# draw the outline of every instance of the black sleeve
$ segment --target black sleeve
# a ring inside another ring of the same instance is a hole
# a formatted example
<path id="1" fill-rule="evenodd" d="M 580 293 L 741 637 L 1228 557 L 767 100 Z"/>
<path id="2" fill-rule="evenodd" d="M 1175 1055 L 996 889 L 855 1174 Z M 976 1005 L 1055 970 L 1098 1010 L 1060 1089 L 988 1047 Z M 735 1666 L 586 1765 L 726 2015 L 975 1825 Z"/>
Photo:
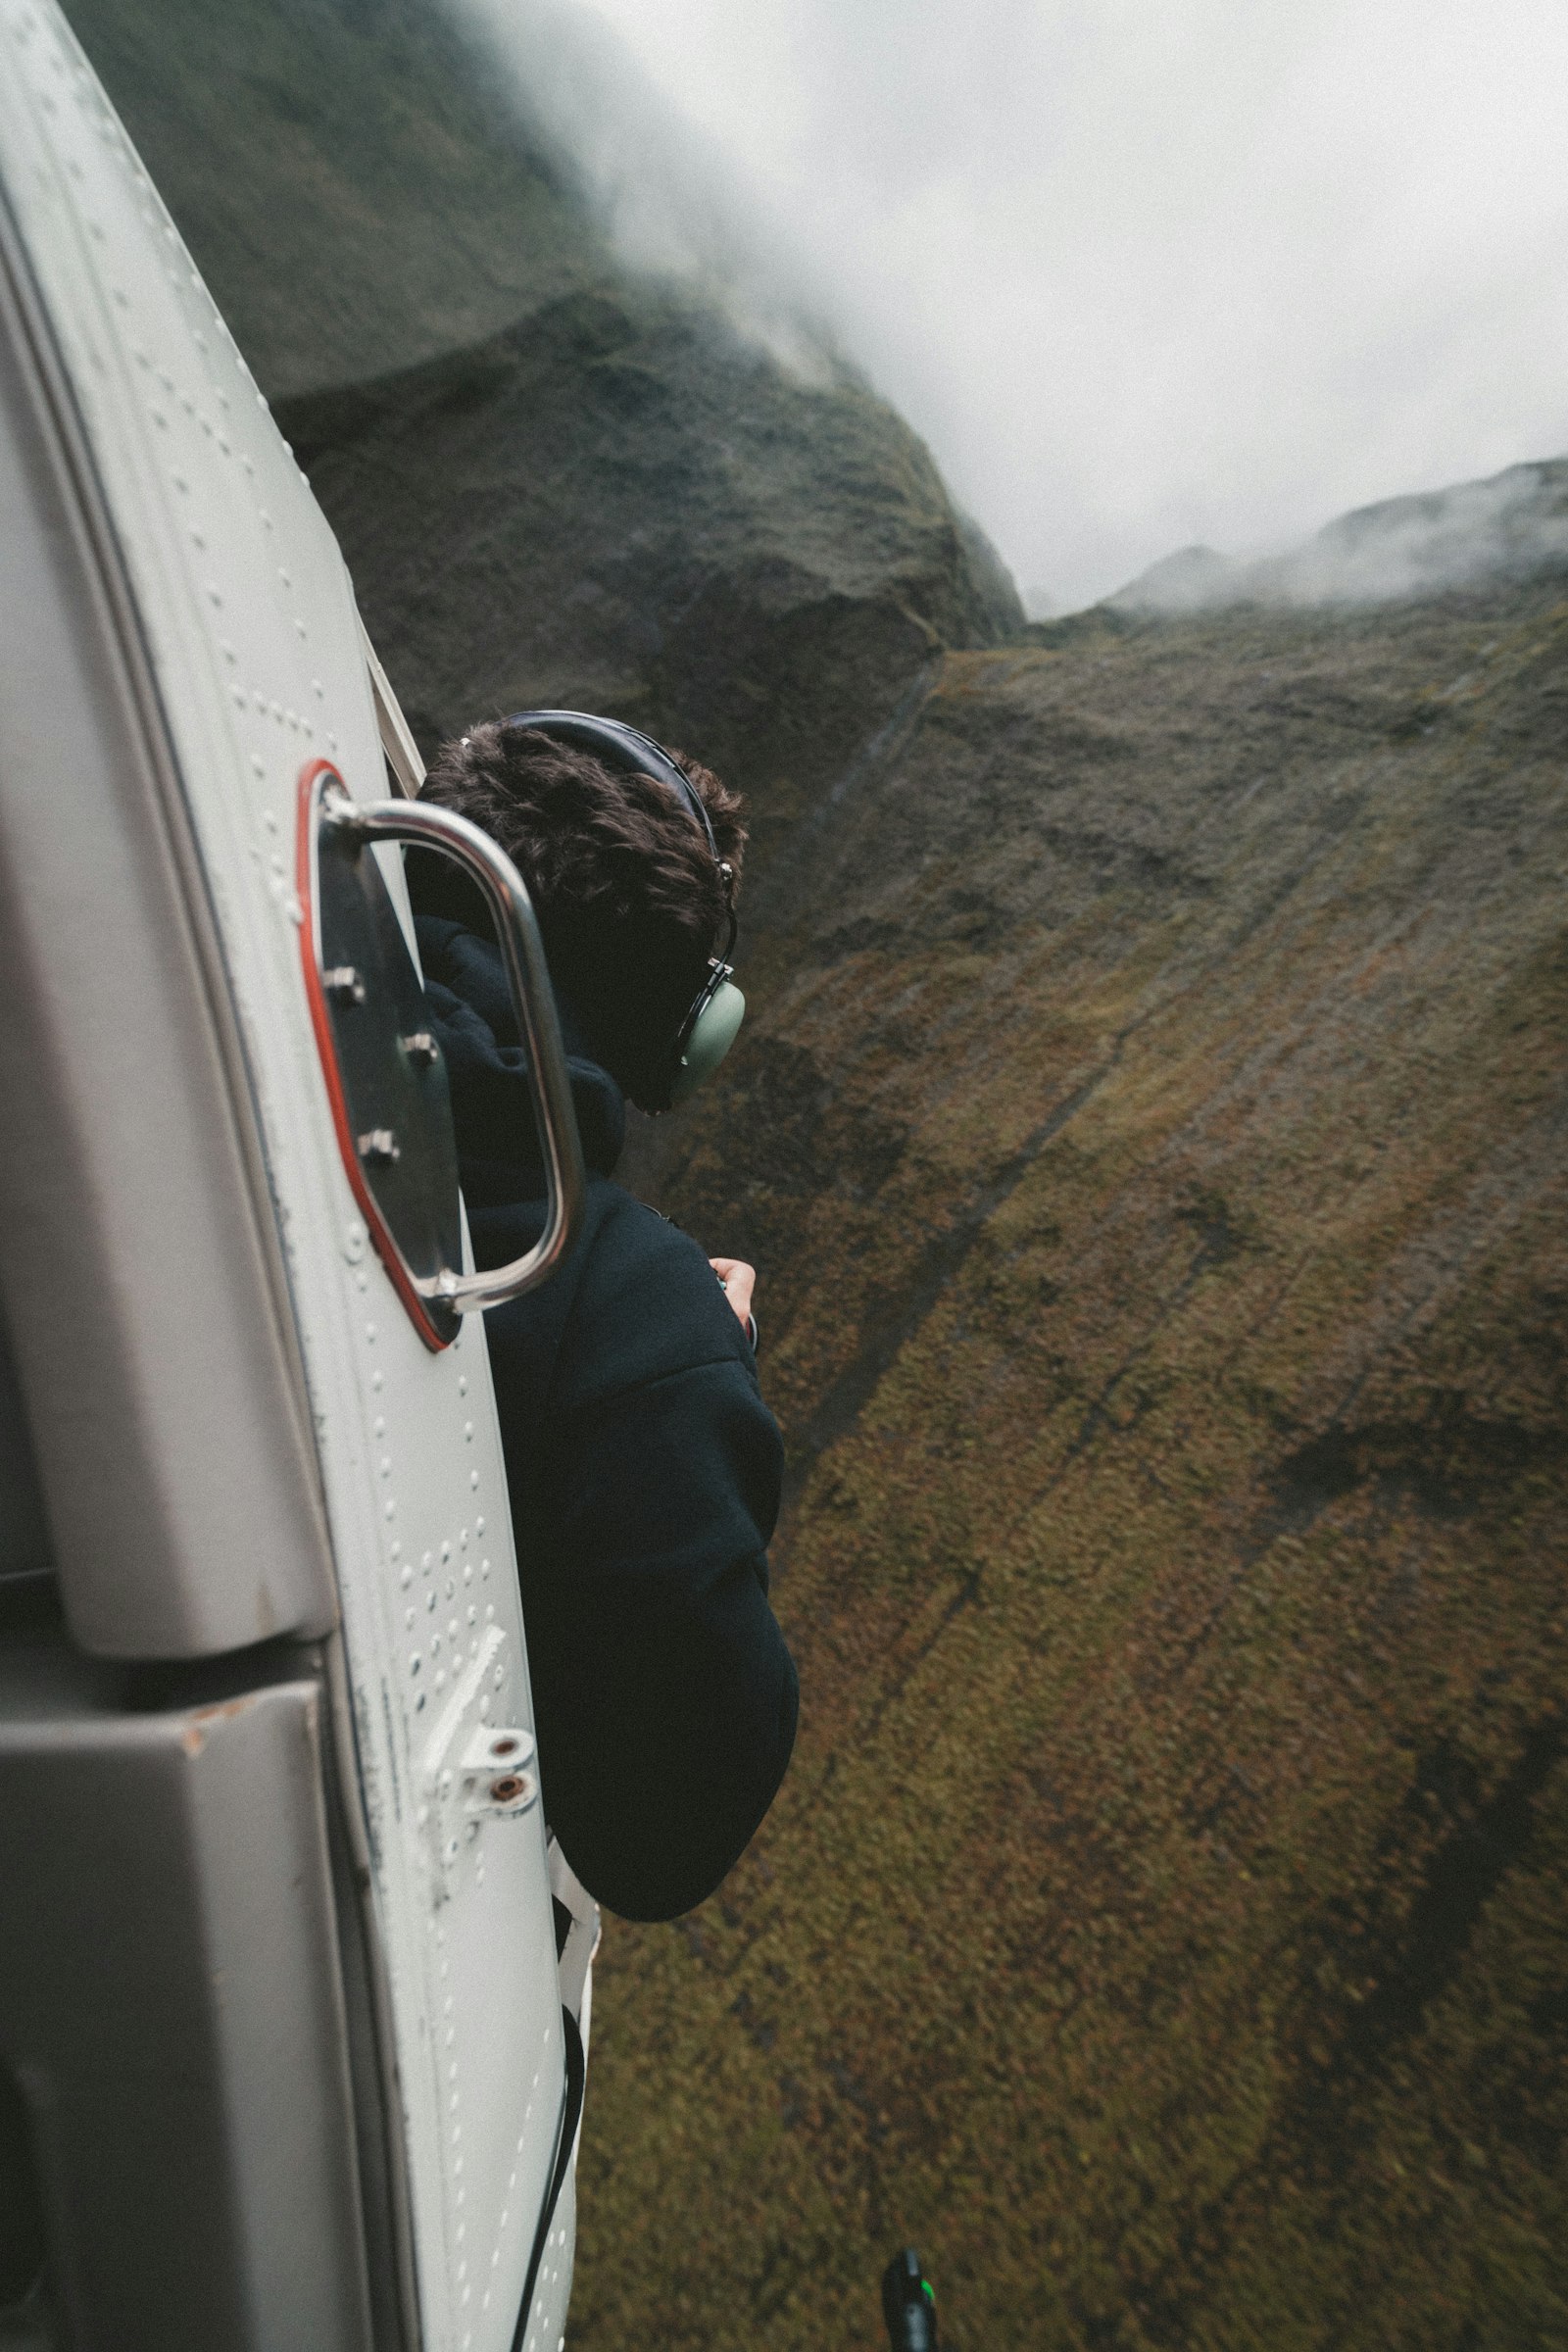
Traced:
<path id="1" fill-rule="evenodd" d="M 798 1700 L 796 1672 L 768 1603 L 765 1548 L 778 1509 L 782 1448 L 737 1321 L 697 1246 L 623 1196 L 624 1208 L 600 1226 L 561 1335 L 529 1477 L 513 1483 L 546 1815 L 577 1876 L 608 1908 L 637 1920 L 676 1917 L 710 1895 L 746 1847 L 781 1781 L 794 1740 Z M 507 1309 L 489 1318 L 499 1399 L 508 1417 Z"/>

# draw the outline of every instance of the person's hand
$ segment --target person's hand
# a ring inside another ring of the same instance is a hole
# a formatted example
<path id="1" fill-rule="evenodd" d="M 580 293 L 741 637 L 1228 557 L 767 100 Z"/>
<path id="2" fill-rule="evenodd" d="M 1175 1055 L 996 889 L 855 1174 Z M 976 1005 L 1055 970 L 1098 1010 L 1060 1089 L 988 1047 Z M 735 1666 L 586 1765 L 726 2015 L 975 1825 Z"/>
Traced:
<path id="1" fill-rule="evenodd" d="M 756 1282 L 756 1269 L 746 1262 L 728 1258 L 716 1257 L 709 1259 L 724 1290 L 726 1298 L 744 1330 L 748 1330 L 751 1323 L 752 1299 Z"/>

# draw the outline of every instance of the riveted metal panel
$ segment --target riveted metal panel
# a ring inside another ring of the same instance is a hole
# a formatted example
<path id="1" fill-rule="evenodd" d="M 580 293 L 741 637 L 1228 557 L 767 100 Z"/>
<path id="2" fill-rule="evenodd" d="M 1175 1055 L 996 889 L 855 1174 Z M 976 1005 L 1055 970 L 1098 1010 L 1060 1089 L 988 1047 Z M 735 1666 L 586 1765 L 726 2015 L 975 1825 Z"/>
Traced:
<path id="1" fill-rule="evenodd" d="M 0 1319 L 0 1582 L 45 1575 L 52 1565 L 52 1551 L 24 1405 L 4 1322 Z"/>
<path id="2" fill-rule="evenodd" d="M 134 1714 L 116 1704 L 113 1679 L 42 1643 L 0 1655 L 0 1875 L 7 1892 L 7 1931 L 0 1942 L 0 2052 L 30 2106 L 58 2296 L 73 2344 L 177 2352 L 369 2352 L 368 2310 L 313 1684 L 282 1684 L 181 1713 Z"/>
<path id="3" fill-rule="evenodd" d="M 172 782 L 165 828 L 189 833 L 232 1025 L 231 1095 L 248 1095 L 306 1387 L 342 1622 L 370 1876 L 387 1990 L 388 2077 L 402 2123 L 420 2340 L 448 2352 L 500 2352 L 511 2345 L 562 2111 L 564 2049 L 541 1807 L 465 1821 L 452 1854 L 438 1838 L 452 1698 L 466 1743 L 483 1723 L 533 1730 L 504 1471 L 482 1330 L 471 1322 L 439 1357 L 425 1349 L 368 1246 L 340 1159 L 301 979 L 290 824 L 301 768 L 326 756 L 360 799 L 380 797 L 383 762 L 353 596 L 334 542 L 200 279 L 57 9 L 41 0 L 0 0 L 0 181 L 26 253 L 143 645 Z M 199 1401 L 208 1299 L 190 1285 L 167 1348 Z M 377 853 L 406 918 L 397 856 Z M 256 1504 L 262 1540 L 275 1530 Z"/>
<path id="4" fill-rule="evenodd" d="M 249 1102 L 236 1098 L 220 1033 L 227 1002 L 210 986 L 215 956 L 166 818 L 156 722 L 137 687 L 138 646 L 74 482 L 70 428 L 28 318 L 25 265 L 7 236 L 0 257 L 0 1269 L 68 1608 L 83 1645 L 114 1655 L 195 1655 L 331 1624 L 335 1611 L 315 1464 L 270 1225 L 257 1217 L 266 1183 L 252 1157 Z"/>

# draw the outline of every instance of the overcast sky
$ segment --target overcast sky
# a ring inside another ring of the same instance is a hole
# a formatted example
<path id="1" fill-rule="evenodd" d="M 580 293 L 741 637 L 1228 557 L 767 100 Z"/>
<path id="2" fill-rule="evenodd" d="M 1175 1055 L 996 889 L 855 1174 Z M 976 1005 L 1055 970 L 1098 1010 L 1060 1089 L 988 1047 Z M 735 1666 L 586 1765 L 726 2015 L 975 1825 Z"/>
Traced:
<path id="1" fill-rule="evenodd" d="M 988 528 L 1024 588 L 1069 610 L 1194 540 L 1245 553 L 1291 541 L 1349 506 L 1568 451 L 1568 0 L 587 0 L 694 131 L 692 154 L 717 150 L 787 238 L 852 352 L 930 442 L 956 492 Z M 659 139 L 645 161 L 675 175 L 685 161 Z"/>

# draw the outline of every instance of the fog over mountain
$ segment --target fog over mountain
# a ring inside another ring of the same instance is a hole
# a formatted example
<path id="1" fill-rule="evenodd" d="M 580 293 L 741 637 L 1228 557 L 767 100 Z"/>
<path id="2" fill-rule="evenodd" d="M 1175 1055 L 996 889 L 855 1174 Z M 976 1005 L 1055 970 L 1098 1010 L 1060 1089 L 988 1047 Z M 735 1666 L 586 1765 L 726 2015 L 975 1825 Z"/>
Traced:
<path id="1" fill-rule="evenodd" d="M 1036 0 L 451 0 L 509 44 L 516 75 L 571 140 L 633 245 L 709 270 L 720 245 L 735 278 L 801 295 L 927 440 L 960 503 L 974 513 L 1025 587 L 1061 612 L 1102 596 L 1175 548 L 1201 542 L 1246 560 L 1295 544 L 1342 511 L 1568 450 L 1568 177 L 1559 94 L 1568 84 L 1568 15 L 1551 0 L 1386 0 L 1370 11 L 1344 0 L 1197 0 L 1175 12 L 1115 0 L 1054 8 Z M 761 273 L 739 253 L 763 222 L 772 259 Z M 560 76 L 561 59 L 598 49 L 595 74 Z M 662 101 L 657 128 L 635 84 Z"/>
<path id="2" fill-rule="evenodd" d="M 577 0 L 438 0 L 454 24 L 494 63 L 500 87 L 531 138 L 569 176 L 616 258 L 638 273 L 675 280 L 719 306 L 738 328 L 804 378 L 819 381 L 842 354 L 834 285 L 810 262 L 781 217 L 773 214 L 745 159 L 674 109 L 625 39 L 603 17 Z"/>
<path id="3" fill-rule="evenodd" d="M 1117 612 L 1150 615 L 1191 613 L 1249 604 L 1313 607 L 1380 605 L 1470 588 L 1492 580 L 1523 580 L 1568 567 L 1568 459 L 1513 466 L 1492 479 L 1382 502 L 1338 517 L 1306 543 L 1275 556 L 1241 564 L 1202 546 L 1178 550 L 1151 567 L 1104 602 Z"/>

